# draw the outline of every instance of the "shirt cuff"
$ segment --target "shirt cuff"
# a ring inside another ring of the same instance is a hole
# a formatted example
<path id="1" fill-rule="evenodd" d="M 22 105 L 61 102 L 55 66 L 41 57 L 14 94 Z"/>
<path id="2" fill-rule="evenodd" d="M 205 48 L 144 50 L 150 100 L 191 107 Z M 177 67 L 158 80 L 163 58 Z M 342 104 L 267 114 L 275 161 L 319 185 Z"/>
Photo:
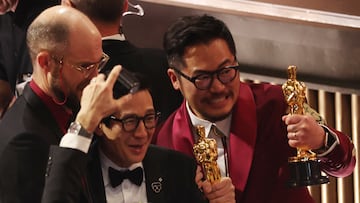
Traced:
<path id="1" fill-rule="evenodd" d="M 321 153 L 317 152 L 317 156 L 319 157 L 323 157 L 330 153 L 340 142 L 338 137 L 337 136 L 335 132 L 334 132 L 326 126 L 321 124 L 319 125 L 324 128 L 326 135 L 325 133 L 326 138 L 325 136 L 324 150 L 321 150 Z M 331 138 L 329 137 L 330 135 L 331 137 Z"/>
<path id="2" fill-rule="evenodd" d="M 60 147 L 76 149 L 81 151 L 85 153 L 87 153 L 89 149 L 92 139 L 82 136 L 77 135 L 72 133 L 66 133 L 62 138 L 60 142 Z"/>

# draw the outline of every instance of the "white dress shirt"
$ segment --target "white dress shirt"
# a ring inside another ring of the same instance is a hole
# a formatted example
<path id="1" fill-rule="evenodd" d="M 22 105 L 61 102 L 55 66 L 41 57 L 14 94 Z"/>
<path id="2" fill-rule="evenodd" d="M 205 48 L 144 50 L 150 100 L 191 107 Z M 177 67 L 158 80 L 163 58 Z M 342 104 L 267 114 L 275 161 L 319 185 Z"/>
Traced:
<path id="1" fill-rule="evenodd" d="M 111 185 L 108 173 L 108 168 L 111 167 L 115 169 L 120 171 L 130 169 L 128 170 L 132 170 L 140 166 L 142 169 L 143 167 L 142 162 L 133 164 L 128 168 L 124 168 L 120 167 L 113 162 L 99 149 L 99 156 L 101 164 L 102 173 L 107 202 L 108 203 L 146 203 L 147 201 L 146 189 L 145 178 L 145 173 L 144 176 L 142 184 L 138 186 L 132 183 L 130 180 L 126 179 L 118 186 L 114 189 Z M 144 173 L 144 169 L 143 172 Z"/>
<path id="2" fill-rule="evenodd" d="M 186 103 L 186 107 L 190 117 L 191 122 L 193 126 L 201 125 L 205 127 L 205 135 L 206 137 L 215 139 L 217 143 L 218 156 L 217 163 L 220 169 L 221 174 L 224 178 L 227 174 L 226 175 L 227 168 L 225 160 L 225 152 L 224 148 L 223 143 L 220 137 L 216 136 L 212 133 L 211 132 L 210 134 L 212 125 L 216 126 L 226 137 L 227 149 L 229 149 L 229 137 L 231 120 L 232 116 L 230 114 L 228 117 L 221 121 L 214 123 L 208 121 L 200 118 L 195 115 L 190 109 L 190 108 L 187 101 Z M 197 140 L 197 138 L 194 139 Z"/>

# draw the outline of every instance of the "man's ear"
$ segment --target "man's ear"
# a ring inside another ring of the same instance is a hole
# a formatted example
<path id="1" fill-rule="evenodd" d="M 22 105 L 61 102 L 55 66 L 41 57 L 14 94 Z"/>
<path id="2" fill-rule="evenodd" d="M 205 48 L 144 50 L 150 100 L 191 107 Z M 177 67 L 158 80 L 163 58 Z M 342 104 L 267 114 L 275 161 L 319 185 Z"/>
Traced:
<path id="1" fill-rule="evenodd" d="M 179 81 L 177 76 L 174 70 L 170 68 L 167 71 L 167 73 L 170 79 L 174 89 L 177 90 L 181 89 L 180 88 L 180 81 Z"/>
<path id="2" fill-rule="evenodd" d="M 94 133 L 99 136 L 104 136 L 104 134 L 102 130 L 103 126 L 106 126 L 102 123 L 101 122 L 95 130 Z"/>
<path id="3" fill-rule="evenodd" d="M 47 72 L 50 71 L 50 64 L 52 61 L 53 60 L 51 55 L 47 52 L 40 52 L 37 56 L 36 61 L 37 59 L 37 62 L 41 68 L 42 69 Z"/>
<path id="4" fill-rule="evenodd" d="M 72 4 L 71 0 L 61 0 L 61 5 L 67 6 L 74 7 L 73 2 Z"/>
<path id="5" fill-rule="evenodd" d="M 112 126 L 110 126 L 110 127 L 104 124 L 105 123 L 100 123 L 98 128 L 95 131 L 96 134 L 100 136 L 104 136 L 108 139 L 111 140 L 115 140 L 117 136 L 113 133 L 111 133 L 112 129 L 111 130 Z"/>

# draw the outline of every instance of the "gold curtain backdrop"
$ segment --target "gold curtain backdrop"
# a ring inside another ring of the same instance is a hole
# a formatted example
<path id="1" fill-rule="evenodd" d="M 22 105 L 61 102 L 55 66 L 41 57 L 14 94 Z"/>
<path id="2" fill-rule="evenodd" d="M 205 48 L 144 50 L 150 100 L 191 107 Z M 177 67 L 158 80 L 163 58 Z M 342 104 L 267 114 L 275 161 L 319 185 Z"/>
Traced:
<path id="1" fill-rule="evenodd" d="M 318 111 L 326 120 L 328 125 L 349 135 L 357 150 L 356 152 L 357 162 L 359 155 L 359 142 L 358 138 L 360 134 L 360 95 L 347 92 L 343 93 L 340 91 L 330 91 L 330 87 L 323 88 L 312 88 L 308 86 L 307 95 L 308 102 L 312 108 Z M 325 185 L 309 186 L 308 188 L 316 203 L 360 203 L 359 167 L 357 163 L 353 174 L 344 178 L 339 178 L 329 177 L 330 183 Z M 263 81 L 257 80 L 250 80 L 241 76 L 242 81 L 258 83 Z M 282 84 L 280 79 L 274 79 L 273 84 Z M 267 77 L 266 82 L 271 81 Z M 340 89 L 334 88 L 334 90 L 342 90 Z M 312 85 L 315 87 L 320 87 L 316 85 Z M 283 79 L 284 83 L 285 79 Z"/>

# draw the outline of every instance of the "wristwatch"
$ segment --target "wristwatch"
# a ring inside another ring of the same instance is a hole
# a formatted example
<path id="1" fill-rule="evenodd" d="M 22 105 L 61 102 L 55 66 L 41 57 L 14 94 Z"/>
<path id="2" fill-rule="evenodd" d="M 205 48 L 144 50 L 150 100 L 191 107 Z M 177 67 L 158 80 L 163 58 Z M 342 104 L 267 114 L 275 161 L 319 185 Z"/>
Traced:
<path id="1" fill-rule="evenodd" d="M 68 129 L 68 133 L 74 134 L 88 138 L 92 139 L 93 134 L 88 132 L 83 128 L 79 122 L 76 121 L 71 123 L 69 128 Z"/>

